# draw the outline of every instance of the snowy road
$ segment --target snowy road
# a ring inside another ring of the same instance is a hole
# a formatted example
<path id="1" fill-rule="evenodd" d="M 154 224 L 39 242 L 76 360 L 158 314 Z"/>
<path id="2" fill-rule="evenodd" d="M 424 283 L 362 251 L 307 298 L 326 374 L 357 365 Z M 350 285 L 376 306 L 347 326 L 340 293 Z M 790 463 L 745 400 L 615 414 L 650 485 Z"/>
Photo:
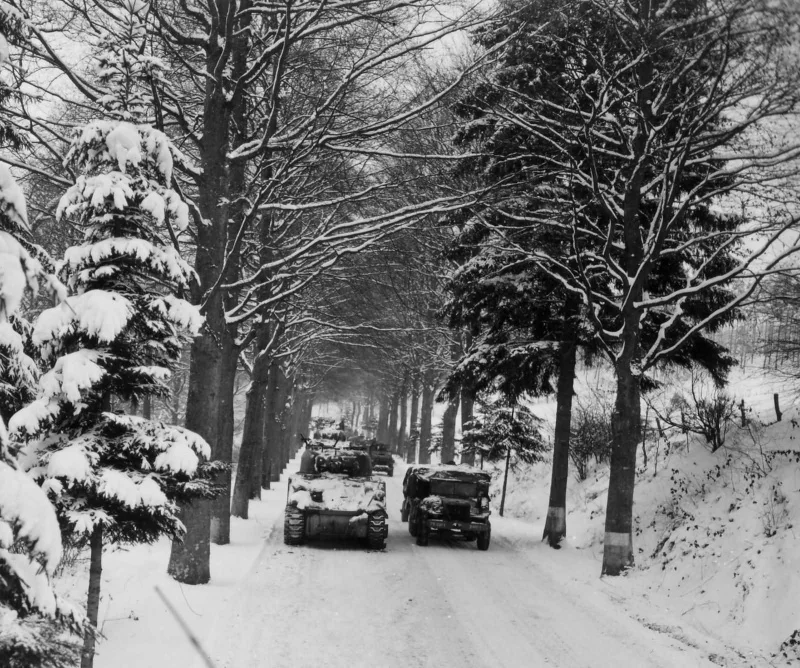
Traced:
<path id="1" fill-rule="evenodd" d="M 473 543 L 431 540 L 429 547 L 417 547 L 400 518 L 402 466 L 386 483 L 391 525 L 386 551 L 369 551 L 354 542 L 312 542 L 301 547 L 286 547 L 282 541 L 282 517 L 276 522 L 250 574 L 224 611 L 220 609 L 213 633 L 203 639 L 218 668 L 316 668 L 399 667 L 483 668 L 556 666 L 565 668 L 676 667 L 731 665 L 721 657 L 709 661 L 710 654 L 669 627 L 645 621 L 614 596 L 613 584 L 602 584 L 595 575 L 592 584 L 570 574 L 568 554 L 559 569 L 541 567 L 542 557 L 558 555 L 542 545 L 533 527 L 494 517 L 492 543 L 488 552 L 479 552 Z"/>

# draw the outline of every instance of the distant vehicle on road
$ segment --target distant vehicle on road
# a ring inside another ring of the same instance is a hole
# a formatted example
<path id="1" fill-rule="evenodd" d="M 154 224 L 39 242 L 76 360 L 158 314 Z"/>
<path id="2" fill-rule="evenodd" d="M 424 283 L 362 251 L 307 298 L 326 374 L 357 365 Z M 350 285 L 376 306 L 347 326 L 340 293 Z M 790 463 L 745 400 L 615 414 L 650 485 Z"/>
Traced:
<path id="1" fill-rule="evenodd" d="M 389 445 L 378 442 L 373 442 L 369 447 L 369 452 L 372 463 L 373 471 L 386 473 L 389 477 L 393 477 L 394 461 Z"/>
<path id="2" fill-rule="evenodd" d="M 306 451 L 302 454 L 299 472 L 289 478 L 284 523 L 284 542 L 288 545 L 299 545 L 312 538 L 325 536 L 363 539 L 371 549 L 384 549 L 388 533 L 385 482 L 373 477 L 370 458 L 367 451 L 333 447 L 317 441 L 306 441 Z"/>
<path id="3" fill-rule="evenodd" d="M 476 540 L 478 550 L 488 550 L 491 537 L 489 490 L 491 478 L 489 473 L 469 466 L 453 465 L 416 465 L 408 468 L 403 483 L 404 498 L 401 508 L 401 519 L 408 522 L 409 533 L 416 538 L 417 545 L 426 546 L 431 535 L 446 537 L 462 537 L 468 540 Z"/>

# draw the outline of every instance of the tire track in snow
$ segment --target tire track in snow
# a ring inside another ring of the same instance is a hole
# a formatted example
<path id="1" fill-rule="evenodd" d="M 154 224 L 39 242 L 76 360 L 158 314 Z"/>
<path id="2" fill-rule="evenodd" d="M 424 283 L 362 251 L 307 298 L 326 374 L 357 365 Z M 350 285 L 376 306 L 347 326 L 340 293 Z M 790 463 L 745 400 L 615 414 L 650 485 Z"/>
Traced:
<path id="1" fill-rule="evenodd" d="M 714 664 L 700 660 L 699 652 L 681 652 L 677 642 L 642 627 L 600 593 L 576 581 L 560 582 L 536 565 L 534 546 L 516 545 L 503 537 L 501 522 L 495 527 L 492 544 L 487 552 L 477 551 L 474 542 L 432 540 L 428 547 L 417 547 L 398 515 L 402 494 L 399 477 L 387 479 L 389 538 L 386 552 L 368 551 L 358 542 L 318 541 L 295 548 L 282 543 L 282 516 L 276 521 L 249 578 L 229 604 L 217 628 L 211 652 L 219 668 L 535 668 L 551 666 L 565 668 L 634 666 L 644 668 L 697 668 Z"/>

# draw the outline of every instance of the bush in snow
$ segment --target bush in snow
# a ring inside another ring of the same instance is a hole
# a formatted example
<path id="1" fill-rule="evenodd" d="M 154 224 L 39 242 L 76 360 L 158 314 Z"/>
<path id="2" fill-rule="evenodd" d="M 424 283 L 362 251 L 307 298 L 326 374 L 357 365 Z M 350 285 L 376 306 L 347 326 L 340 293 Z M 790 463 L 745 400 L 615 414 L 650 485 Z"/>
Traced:
<path id="1" fill-rule="evenodd" d="M 582 481 L 588 478 L 590 460 L 594 459 L 597 463 L 608 462 L 611 456 L 612 436 L 612 406 L 600 402 L 595 402 L 587 404 L 579 404 L 573 411 L 571 422 L 571 428 L 569 454 L 577 480 Z"/>
<path id="2" fill-rule="evenodd" d="M 700 370 L 692 368 L 690 378 L 690 388 L 688 394 L 676 392 L 666 403 L 662 401 L 662 406 L 658 406 L 651 402 L 656 414 L 664 424 L 685 434 L 689 433 L 702 435 L 711 452 L 715 452 L 724 445 L 729 430 L 735 423 L 738 411 L 735 400 L 718 385 L 704 378 Z"/>
<path id="3" fill-rule="evenodd" d="M 169 241 L 168 226 L 185 226 L 188 209 L 171 187 L 172 153 L 168 137 L 148 126 L 116 120 L 94 120 L 76 133 L 67 159 L 79 177 L 59 202 L 57 218 L 70 217 L 84 232 L 84 243 L 67 249 L 61 272 L 72 294 L 63 303 L 39 314 L 32 335 L 50 369 L 40 377 L 37 399 L 14 415 L 9 424 L 15 435 L 31 443 L 33 474 L 55 503 L 64 530 L 89 542 L 92 554 L 88 610 L 90 623 L 96 625 L 103 543 L 146 542 L 163 535 L 179 538 L 184 531 L 175 502 L 213 494 L 210 478 L 217 467 L 206 462 L 211 450 L 199 436 L 182 429 L 112 412 L 113 400 L 138 402 L 146 397 L 167 395 L 167 381 L 188 337 L 197 333 L 203 321 L 197 310 L 181 297 L 194 281 L 193 270 Z M 94 651 L 94 636 L 87 635 L 81 665 L 90 666 Z"/>

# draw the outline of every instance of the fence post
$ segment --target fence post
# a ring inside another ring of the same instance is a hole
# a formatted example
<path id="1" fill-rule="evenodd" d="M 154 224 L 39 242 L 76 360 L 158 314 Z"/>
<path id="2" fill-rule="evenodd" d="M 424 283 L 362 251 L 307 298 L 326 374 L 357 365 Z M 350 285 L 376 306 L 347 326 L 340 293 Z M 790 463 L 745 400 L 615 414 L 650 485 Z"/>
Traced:
<path id="1" fill-rule="evenodd" d="M 779 394 L 775 392 L 773 396 L 774 398 L 774 404 L 777 420 L 779 422 L 781 421 L 782 415 L 779 404 Z"/>

